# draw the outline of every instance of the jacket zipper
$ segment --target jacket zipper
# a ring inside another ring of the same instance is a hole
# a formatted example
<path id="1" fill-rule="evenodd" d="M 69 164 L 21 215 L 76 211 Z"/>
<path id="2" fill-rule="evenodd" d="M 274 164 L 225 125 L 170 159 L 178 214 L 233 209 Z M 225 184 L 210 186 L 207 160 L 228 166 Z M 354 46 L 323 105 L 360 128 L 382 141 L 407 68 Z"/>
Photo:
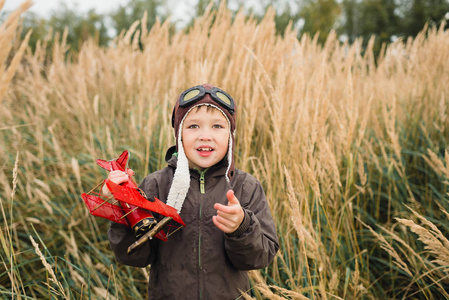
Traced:
<path id="1" fill-rule="evenodd" d="M 199 267 L 200 275 L 199 273 L 200 278 L 199 287 L 199 298 L 202 299 L 202 291 L 201 287 L 202 285 L 201 281 L 202 277 L 201 271 L 202 273 L 201 254 L 201 248 L 202 228 L 202 201 L 200 201 L 199 212 L 199 226 L 198 247 L 198 257 Z M 206 169 L 202 171 L 198 170 L 200 177 L 199 182 L 200 180 L 200 190 L 201 194 L 205 194 L 205 174 L 207 170 L 208 169 Z"/>
<path id="2" fill-rule="evenodd" d="M 200 190 L 201 194 L 205 194 L 205 173 L 207 169 L 201 172 L 200 173 Z"/>
<path id="3" fill-rule="evenodd" d="M 199 299 L 202 299 L 202 291 L 201 280 L 202 276 L 201 271 L 202 273 L 201 256 L 201 239 L 202 233 L 201 235 L 202 219 L 202 200 L 200 203 L 199 214 L 200 222 L 199 227 L 200 227 L 198 239 L 198 254 L 199 270 L 200 274 L 199 275 L 200 280 L 199 285 Z"/>

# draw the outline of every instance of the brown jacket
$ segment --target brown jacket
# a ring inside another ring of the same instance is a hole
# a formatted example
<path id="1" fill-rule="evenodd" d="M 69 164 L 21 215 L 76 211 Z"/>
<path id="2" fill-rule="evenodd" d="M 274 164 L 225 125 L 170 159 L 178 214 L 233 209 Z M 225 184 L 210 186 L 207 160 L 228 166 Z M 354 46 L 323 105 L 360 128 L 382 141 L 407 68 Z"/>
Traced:
<path id="1" fill-rule="evenodd" d="M 135 241 L 134 235 L 130 229 L 117 223 L 112 223 L 108 233 L 110 244 L 118 262 L 135 267 L 144 267 L 150 264 L 149 299 L 235 299 L 250 288 L 246 270 L 264 268 L 272 262 L 279 247 L 275 226 L 261 185 L 254 177 L 240 170 L 236 170 L 230 185 L 225 179 L 226 163 L 221 163 L 208 169 L 204 175 L 205 194 L 200 193 L 200 174 L 192 169 L 189 191 L 180 214 L 186 225 L 169 237 L 167 243 L 156 238 L 141 246 L 132 255 L 127 255 L 127 247 Z M 244 221 L 237 231 L 231 234 L 225 234 L 213 224 L 212 217 L 217 213 L 213 207 L 215 203 L 227 204 L 226 191 L 232 188 L 245 213 Z M 151 174 L 144 179 L 140 186 L 149 199 L 156 197 L 163 201 L 167 198 L 176 165 L 177 158 L 173 155 L 168 162 L 168 167 Z"/>

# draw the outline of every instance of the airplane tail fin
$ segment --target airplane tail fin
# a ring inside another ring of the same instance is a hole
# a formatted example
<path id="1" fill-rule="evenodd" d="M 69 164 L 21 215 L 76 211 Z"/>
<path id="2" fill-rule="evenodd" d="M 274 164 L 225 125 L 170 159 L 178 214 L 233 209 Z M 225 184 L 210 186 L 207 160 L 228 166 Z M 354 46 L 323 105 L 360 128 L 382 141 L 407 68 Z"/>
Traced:
<path id="1" fill-rule="evenodd" d="M 99 159 L 96 160 L 97 165 L 98 165 L 104 169 L 108 171 L 112 171 L 113 169 L 112 170 L 112 165 L 111 161 L 107 161 Z"/>
<path id="2" fill-rule="evenodd" d="M 123 169 L 124 170 L 126 169 L 128 160 L 129 158 L 129 153 L 126 149 L 119 157 L 116 161 Z"/>
<path id="3" fill-rule="evenodd" d="M 125 170 L 127 166 L 127 162 L 129 158 L 129 153 L 126 149 L 116 160 L 106 161 L 101 159 L 97 159 L 96 162 L 99 166 L 108 171 L 119 170 L 125 171 L 123 170 Z"/>

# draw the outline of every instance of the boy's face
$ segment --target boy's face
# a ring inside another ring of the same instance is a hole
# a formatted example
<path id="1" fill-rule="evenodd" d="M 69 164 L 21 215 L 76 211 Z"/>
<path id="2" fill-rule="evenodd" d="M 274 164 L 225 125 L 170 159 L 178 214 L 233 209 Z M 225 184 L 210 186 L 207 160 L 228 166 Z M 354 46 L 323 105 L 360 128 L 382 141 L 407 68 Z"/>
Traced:
<path id="1" fill-rule="evenodd" d="M 230 134 L 230 129 L 226 118 L 220 111 L 214 108 L 205 106 L 200 106 L 191 110 L 184 120 L 182 127 L 182 139 L 185 152 L 191 168 L 197 168 L 201 170 L 212 166 L 221 161 L 227 153 Z"/>

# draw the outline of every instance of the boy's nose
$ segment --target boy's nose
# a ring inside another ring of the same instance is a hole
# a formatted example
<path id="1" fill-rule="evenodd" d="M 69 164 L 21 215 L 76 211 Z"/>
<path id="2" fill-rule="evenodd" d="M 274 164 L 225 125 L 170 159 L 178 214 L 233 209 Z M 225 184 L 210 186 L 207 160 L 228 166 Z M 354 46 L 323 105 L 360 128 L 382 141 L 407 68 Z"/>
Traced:
<path id="1" fill-rule="evenodd" d="M 211 140 L 212 138 L 212 137 L 209 131 L 208 130 L 204 130 L 200 133 L 199 138 L 201 140 Z"/>

